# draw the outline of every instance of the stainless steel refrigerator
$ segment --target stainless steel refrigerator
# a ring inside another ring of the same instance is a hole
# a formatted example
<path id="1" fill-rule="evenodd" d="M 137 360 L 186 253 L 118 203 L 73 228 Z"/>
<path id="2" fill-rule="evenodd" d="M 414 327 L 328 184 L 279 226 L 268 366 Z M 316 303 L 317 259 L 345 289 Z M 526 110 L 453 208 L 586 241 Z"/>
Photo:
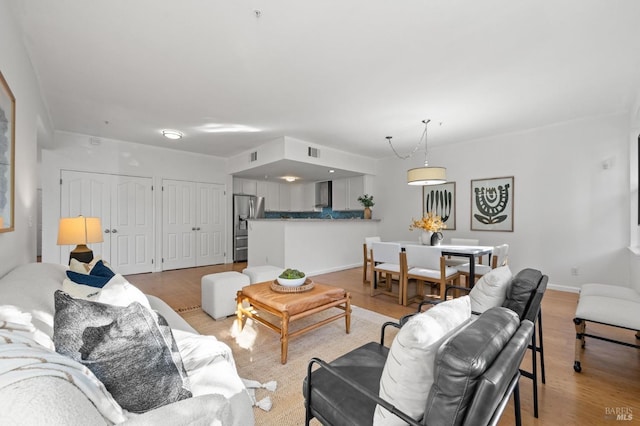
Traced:
<path id="1" fill-rule="evenodd" d="M 247 261 L 248 253 L 248 219 L 260 218 L 264 217 L 264 197 L 258 197 L 251 195 L 234 194 L 233 201 L 233 215 L 234 219 L 233 238 L 233 258 L 234 262 L 238 262 Z"/>

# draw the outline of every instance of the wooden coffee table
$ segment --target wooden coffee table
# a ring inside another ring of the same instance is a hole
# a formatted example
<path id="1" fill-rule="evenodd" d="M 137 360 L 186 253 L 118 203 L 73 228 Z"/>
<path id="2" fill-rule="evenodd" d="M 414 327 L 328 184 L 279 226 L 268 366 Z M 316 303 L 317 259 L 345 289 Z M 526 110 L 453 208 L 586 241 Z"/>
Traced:
<path id="1" fill-rule="evenodd" d="M 245 317 L 249 317 L 261 323 L 280 334 L 281 338 L 281 363 L 286 365 L 289 338 L 297 336 L 343 317 L 345 318 L 346 333 L 350 333 L 350 317 L 351 313 L 350 300 L 350 294 L 343 289 L 323 284 L 315 283 L 312 289 L 304 292 L 296 293 L 280 293 L 271 289 L 271 281 L 243 287 L 237 294 L 237 311 L 239 327 L 243 329 Z M 344 311 L 295 331 L 289 332 L 289 323 L 335 307 Z M 259 315 L 256 310 L 264 311 L 280 318 L 280 327 Z M 249 303 L 249 308 L 242 307 L 245 301 Z"/>

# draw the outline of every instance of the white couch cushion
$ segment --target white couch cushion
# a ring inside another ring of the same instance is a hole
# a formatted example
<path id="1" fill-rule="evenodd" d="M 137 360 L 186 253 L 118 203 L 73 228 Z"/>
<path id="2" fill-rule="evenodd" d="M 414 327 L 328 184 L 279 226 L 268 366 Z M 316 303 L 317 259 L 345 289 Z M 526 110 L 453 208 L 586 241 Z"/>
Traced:
<path id="1" fill-rule="evenodd" d="M 441 303 L 420 314 L 413 316 L 401 329 L 392 343 L 380 381 L 380 397 L 391 403 L 399 409 L 417 419 L 424 413 L 429 392 L 434 380 L 434 362 L 438 349 L 445 340 L 459 329 L 460 325 L 469 320 L 471 315 L 470 300 L 469 295 Z M 374 414 L 374 425 L 406 425 L 403 421 L 378 405 Z"/>
<path id="2" fill-rule="evenodd" d="M 487 310 L 494 307 L 502 306 L 506 298 L 507 289 L 512 280 L 513 276 L 508 266 L 503 266 L 492 270 L 481 277 L 472 289 L 469 294 L 471 301 L 471 309 L 473 312 L 482 313 Z"/>

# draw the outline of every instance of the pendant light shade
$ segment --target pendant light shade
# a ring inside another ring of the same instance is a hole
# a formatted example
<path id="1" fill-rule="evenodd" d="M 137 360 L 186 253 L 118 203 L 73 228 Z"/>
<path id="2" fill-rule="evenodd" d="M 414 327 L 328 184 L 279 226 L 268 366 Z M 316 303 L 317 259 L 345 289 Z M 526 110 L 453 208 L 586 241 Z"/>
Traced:
<path id="1" fill-rule="evenodd" d="M 410 185 L 434 185 L 446 183 L 446 168 L 440 167 L 421 167 L 407 170 L 407 183 Z"/>

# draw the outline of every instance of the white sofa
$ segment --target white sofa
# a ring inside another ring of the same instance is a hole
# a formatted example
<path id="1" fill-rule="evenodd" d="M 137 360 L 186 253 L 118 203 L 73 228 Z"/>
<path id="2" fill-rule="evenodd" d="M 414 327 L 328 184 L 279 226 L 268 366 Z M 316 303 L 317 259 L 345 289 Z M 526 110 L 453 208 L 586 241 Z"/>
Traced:
<path id="1" fill-rule="evenodd" d="M 13 373 L 7 359 L 0 359 L 0 425 L 40 425 L 53 424 L 76 425 L 106 425 L 115 423 L 106 418 L 87 395 L 82 386 L 54 375 L 37 375 L 16 381 L 8 379 Z M 19 266 L 0 279 L 0 305 L 12 305 L 32 315 L 32 324 L 49 337 L 53 337 L 54 292 L 61 289 L 67 267 L 61 265 L 35 263 Z M 166 405 L 139 415 L 127 415 L 123 424 L 159 424 L 168 425 L 229 424 L 242 426 L 255 424 L 251 398 L 244 389 L 232 395 L 204 394 Z M 150 306 L 163 315 L 174 332 L 174 336 L 183 335 L 192 343 L 197 332 L 163 301 L 153 296 L 147 296 Z M 242 383 L 237 374 L 233 360 L 215 359 L 215 368 L 225 368 L 224 380 Z M 220 380 L 215 377 L 199 377 L 194 380 Z M 183 348 L 176 337 L 180 354 L 184 357 Z M 197 375 L 204 376 L 203 370 L 199 370 Z M 3 343 L 10 344 L 5 337 Z M 190 372 L 186 362 L 184 367 Z M 212 339 L 201 335 L 200 338 Z M 0 330 L 3 324 L 0 320 Z"/>

